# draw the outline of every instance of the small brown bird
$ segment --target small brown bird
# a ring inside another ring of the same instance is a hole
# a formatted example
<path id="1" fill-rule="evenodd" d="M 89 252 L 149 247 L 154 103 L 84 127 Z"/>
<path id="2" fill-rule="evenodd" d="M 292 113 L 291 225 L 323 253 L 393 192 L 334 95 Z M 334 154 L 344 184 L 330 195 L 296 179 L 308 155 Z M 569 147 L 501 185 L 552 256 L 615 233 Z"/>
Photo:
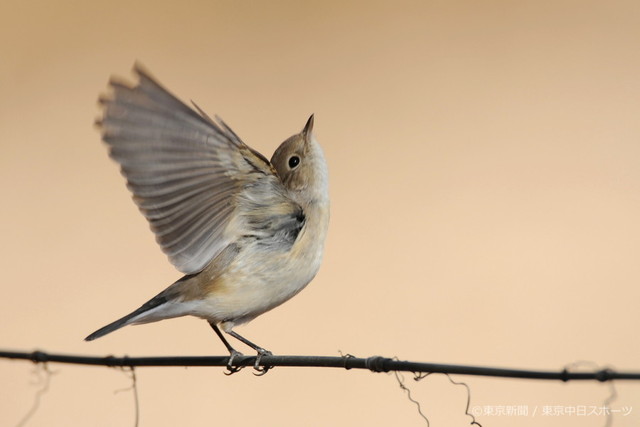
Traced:
<path id="1" fill-rule="evenodd" d="M 159 244 L 173 265 L 185 275 L 138 309 L 86 337 L 89 342 L 127 325 L 147 323 L 181 316 L 190 315 L 206 319 L 230 353 L 228 368 L 234 373 L 233 358 L 239 354 L 224 337 L 219 328 L 257 351 L 256 370 L 260 358 L 269 352 L 236 333 L 232 328 L 249 321 L 283 303 L 301 291 L 315 276 L 320 266 L 329 219 L 328 173 L 323 151 L 313 135 L 314 116 L 310 117 L 302 131 L 286 140 L 278 147 L 270 161 L 246 144 L 219 118 L 212 119 L 194 104 L 197 112 L 168 92 L 137 64 L 134 69 L 140 80 L 135 86 L 111 79 L 112 97 L 99 99 L 105 110 L 102 119 L 97 121 L 112 158 L 119 163 L 135 202 L 149 222 Z"/>

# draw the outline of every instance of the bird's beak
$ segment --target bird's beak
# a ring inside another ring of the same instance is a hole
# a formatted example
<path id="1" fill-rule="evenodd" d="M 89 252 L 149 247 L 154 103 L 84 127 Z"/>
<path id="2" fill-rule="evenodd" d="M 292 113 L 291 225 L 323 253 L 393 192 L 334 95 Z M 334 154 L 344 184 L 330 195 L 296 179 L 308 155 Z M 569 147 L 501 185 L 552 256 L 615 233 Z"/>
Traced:
<path id="1" fill-rule="evenodd" d="M 302 132 L 303 135 L 306 141 L 310 139 L 314 124 L 314 115 L 312 114 L 309 118 Z"/>

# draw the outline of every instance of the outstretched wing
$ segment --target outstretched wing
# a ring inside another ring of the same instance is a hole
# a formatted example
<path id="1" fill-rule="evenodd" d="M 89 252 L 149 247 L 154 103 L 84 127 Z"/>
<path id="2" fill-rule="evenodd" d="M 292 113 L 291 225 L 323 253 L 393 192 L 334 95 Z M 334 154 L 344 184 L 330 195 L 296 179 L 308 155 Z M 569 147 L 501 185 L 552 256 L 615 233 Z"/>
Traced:
<path id="1" fill-rule="evenodd" d="M 186 274 L 194 274 L 200 271 L 229 244 L 241 236 L 252 234 L 256 229 L 272 237 L 298 224 L 290 220 L 299 215 L 300 207 L 289 198 L 277 174 L 267 159 L 243 143 L 235 133 L 220 120 L 215 121 L 203 114 L 199 114 L 167 91 L 137 64 L 134 71 L 140 79 L 137 85 L 131 85 L 113 80 L 109 83 L 113 91 L 112 96 L 100 100 L 104 107 L 104 116 L 98 123 L 103 133 L 103 140 L 109 145 L 111 157 L 119 163 L 135 202 L 149 222 L 159 244 L 176 268 Z M 246 212 L 248 202 L 253 207 L 261 208 L 274 214 L 253 224 L 248 221 L 232 221 L 238 210 Z"/>

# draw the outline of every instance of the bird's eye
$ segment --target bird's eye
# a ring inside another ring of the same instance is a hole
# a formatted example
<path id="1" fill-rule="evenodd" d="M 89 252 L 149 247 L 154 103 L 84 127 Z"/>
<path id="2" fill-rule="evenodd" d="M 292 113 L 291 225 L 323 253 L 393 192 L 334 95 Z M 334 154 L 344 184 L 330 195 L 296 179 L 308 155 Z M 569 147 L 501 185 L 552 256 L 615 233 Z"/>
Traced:
<path id="1" fill-rule="evenodd" d="M 292 169 L 293 169 L 298 166 L 300 162 L 300 158 L 299 157 L 294 155 L 295 156 L 290 157 L 288 163 L 289 167 Z"/>

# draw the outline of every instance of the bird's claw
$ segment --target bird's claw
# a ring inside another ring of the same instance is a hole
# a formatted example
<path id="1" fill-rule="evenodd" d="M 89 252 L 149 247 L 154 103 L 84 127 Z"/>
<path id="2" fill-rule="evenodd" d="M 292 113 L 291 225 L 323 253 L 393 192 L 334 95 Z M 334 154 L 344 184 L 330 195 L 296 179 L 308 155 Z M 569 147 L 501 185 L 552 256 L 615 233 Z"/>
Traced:
<path id="1" fill-rule="evenodd" d="M 257 356 L 254 365 L 254 371 L 255 369 L 254 375 L 259 376 L 261 376 L 267 373 L 272 367 L 270 366 L 260 366 L 260 363 L 263 356 L 271 356 L 272 352 L 262 348 L 260 348 L 259 347 Z"/>
<path id="2" fill-rule="evenodd" d="M 244 368 L 244 366 L 234 366 L 234 359 L 239 356 L 243 356 L 243 354 L 235 350 L 233 350 L 230 354 L 226 367 L 227 370 L 223 373 L 228 376 L 240 371 L 240 370 Z"/>

